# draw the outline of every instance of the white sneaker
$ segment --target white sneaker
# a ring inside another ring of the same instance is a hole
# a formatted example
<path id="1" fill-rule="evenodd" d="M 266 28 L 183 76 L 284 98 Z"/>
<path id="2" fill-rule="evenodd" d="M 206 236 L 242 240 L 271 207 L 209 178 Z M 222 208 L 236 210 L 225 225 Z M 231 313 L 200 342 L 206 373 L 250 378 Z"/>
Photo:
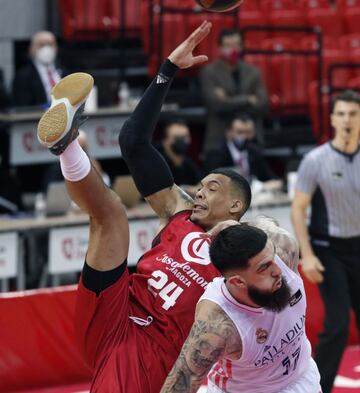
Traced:
<path id="1" fill-rule="evenodd" d="M 83 112 L 86 100 L 91 91 L 94 81 L 92 76 L 86 73 L 73 73 L 60 80 L 53 88 L 51 94 L 51 105 L 41 118 L 38 124 L 37 133 L 38 139 L 41 144 L 49 148 L 52 153 L 59 156 L 66 148 L 78 135 L 79 126 L 85 121 L 81 117 Z"/>

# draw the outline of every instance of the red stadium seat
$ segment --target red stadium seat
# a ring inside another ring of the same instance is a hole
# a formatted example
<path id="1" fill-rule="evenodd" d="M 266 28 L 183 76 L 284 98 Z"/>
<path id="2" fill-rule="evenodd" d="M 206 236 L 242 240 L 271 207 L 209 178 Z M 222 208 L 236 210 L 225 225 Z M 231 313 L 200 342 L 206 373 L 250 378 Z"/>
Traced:
<path id="1" fill-rule="evenodd" d="M 259 11 L 240 11 L 239 16 L 239 24 L 241 29 L 251 26 L 261 26 L 269 24 L 267 15 Z M 252 31 L 247 33 L 246 34 L 245 39 L 250 41 L 259 43 L 263 40 L 269 37 L 269 33 L 265 31 Z"/>
<path id="2" fill-rule="evenodd" d="M 344 9 L 343 13 L 345 28 L 345 33 L 348 34 L 357 34 L 359 33 L 360 25 L 360 7 L 353 7 Z"/>
<path id="3" fill-rule="evenodd" d="M 328 77 L 329 66 L 340 63 L 345 63 L 348 61 L 347 52 L 340 49 L 324 49 L 323 54 L 323 75 L 326 80 Z M 332 75 L 333 75 L 331 83 L 335 87 L 345 87 L 352 76 L 352 69 L 346 69 L 340 68 L 342 69 L 335 69 Z"/>
<path id="4" fill-rule="evenodd" d="M 269 93 L 272 98 L 273 110 L 278 111 L 283 114 L 305 114 L 307 111 L 307 87 L 308 83 L 307 66 L 306 57 L 299 55 L 281 54 L 285 50 L 294 50 L 296 47 L 293 40 L 286 38 L 275 38 L 266 40 L 262 44 L 262 48 L 266 50 L 275 50 L 278 54 L 269 57 L 269 61 L 268 73 L 272 76 L 268 85 Z"/>
<path id="5" fill-rule="evenodd" d="M 355 7 L 360 7 L 360 0 L 336 0 L 336 8 L 341 12 L 342 12 L 347 9 L 349 9 Z"/>
<path id="6" fill-rule="evenodd" d="M 105 37 L 115 38 L 119 35 L 120 29 L 120 3 L 113 0 L 103 0 L 101 3 L 96 0 L 79 0 L 75 1 L 69 0 L 59 0 L 59 7 L 63 28 L 64 38 L 68 40 L 73 39 L 96 39 Z"/>
<path id="7" fill-rule="evenodd" d="M 352 34 L 350 35 L 345 35 L 339 39 L 339 47 L 344 50 L 344 52 L 348 54 L 347 60 L 351 63 L 355 63 L 360 64 L 360 34 Z M 353 68 L 350 72 L 352 78 L 360 77 L 360 68 Z"/>
<path id="8" fill-rule="evenodd" d="M 342 16 L 334 9 L 330 8 L 328 9 L 317 8 L 313 9 L 307 9 L 307 18 L 309 26 L 317 26 L 321 28 L 321 30 L 325 36 L 336 37 L 340 37 L 343 33 L 343 23 Z"/>
<path id="9" fill-rule="evenodd" d="M 329 0 L 300 0 L 299 2 L 299 6 L 304 9 L 328 9 L 330 8 L 330 4 Z"/>
<path id="10" fill-rule="evenodd" d="M 272 11 L 269 15 L 269 24 L 274 27 L 307 27 L 307 20 L 303 11 L 299 10 L 280 10 Z M 300 32 L 298 33 L 289 33 L 289 37 L 296 39 L 301 39 L 305 34 Z M 288 33 L 282 32 L 277 33 L 275 31 L 271 36 L 282 36 Z"/>
<path id="11" fill-rule="evenodd" d="M 194 1 L 192 0 L 181 0 L 181 2 L 178 1 L 180 0 L 163 0 L 162 5 L 164 6 L 163 7 L 187 9 L 193 9 L 196 5 Z M 156 5 L 160 4 L 158 0 L 153 2 Z"/>
<path id="12" fill-rule="evenodd" d="M 319 82 L 313 81 L 308 85 L 309 109 L 312 126 L 312 131 L 315 138 L 319 144 L 325 142 L 329 140 L 332 134 L 329 117 L 329 96 L 326 92 L 328 88 L 326 85 L 322 85 L 321 89 L 323 94 L 321 96 L 322 113 L 323 123 L 323 131 L 321 135 L 319 111 L 320 103 L 318 93 Z"/>
<path id="13" fill-rule="evenodd" d="M 142 21 L 140 17 L 139 17 L 141 13 L 141 0 L 133 0 L 129 1 L 124 1 L 125 7 L 125 15 L 124 19 L 125 25 L 122 27 L 124 27 L 126 31 L 140 31 L 140 30 L 142 26 Z M 119 0 L 113 0 L 113 3 L 117 3 L 119 6 Z"/>
<path id="14" fill-rule="evenodd" d="M 250 1 L 245 1 L 241 6 L 239 9 L 239 12 L 257 11 L 261 10 L 260 9 L 260 1 L 262 0 L 254 0 Z"/>
<path id="15" fill-rule="evenodd" d="M 348 82 L 348 86 L 350 89 L 359 90 L 360 90 L 360 77 L 357 77 L 352 79 Z"/>
<path id="16" fill-rule="evenodd" d="M 293 10 L 298 8 L 295 0 L 263 0 L 261 3 L 261 9 L 267 14 L 273 11 L 286 10 Z"/>

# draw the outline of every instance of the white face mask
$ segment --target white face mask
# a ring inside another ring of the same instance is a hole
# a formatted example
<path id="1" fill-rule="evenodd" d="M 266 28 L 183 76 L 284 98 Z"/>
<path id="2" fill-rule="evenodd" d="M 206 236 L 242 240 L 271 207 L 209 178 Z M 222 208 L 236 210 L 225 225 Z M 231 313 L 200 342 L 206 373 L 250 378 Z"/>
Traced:
<path id="1" fill-rule="evenodd" d="M 56 49 L 53 46 L 47 45 L 39 49 L 36 54 L 36 59 L 40 62 L 46 65 L 53 64 L 57 53 Z"/>

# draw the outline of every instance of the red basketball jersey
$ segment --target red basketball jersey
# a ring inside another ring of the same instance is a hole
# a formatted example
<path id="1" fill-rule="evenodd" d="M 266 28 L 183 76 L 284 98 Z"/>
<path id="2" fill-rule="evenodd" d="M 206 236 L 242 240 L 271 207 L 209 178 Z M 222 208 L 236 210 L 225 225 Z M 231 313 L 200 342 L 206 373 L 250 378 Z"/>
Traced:
<path id="1" fill-rule="evenodd" d="M 139 262 L 136 273 L 129 276 L 127 270 L 116 283 L 102 291 L 99 296 L 84 287 L 80 279 L 75 320 L 77 340 L 87 362 L 95 369 L 91 392 L 158 393 L 165 379 L 178 356 L 192 325 L 197 302 L 212 279 L 220 275 L 209 259 L 209 239 L 202 239 L 199 235 L 205 231 L 190 221 L 190 211 L 184 211 L 175 215 L 156 238 L 151 249 L 145 253 Z"/>
<path id="2" fill-rule="evenodd" d="M 182 345 L 188 334 L 194 319 L 195 308 L 198 300 L 203 293 L 207 285 L 215 277 L 220 275 L 218 271 L 211 263 L 209 257 L 209 239 L 203 239 L 199 235 L 205 231 L 190 220 L 190 211 L 184 211 L 175 215 L 167 225 L 154 240 L 152 249 L 145 253 L 138 263 L 137 274 L 131 275 L 131 293 L 143 307 L 148 315 L 154 318 L 153 324 L 163 336 L 180 350 Z"/>

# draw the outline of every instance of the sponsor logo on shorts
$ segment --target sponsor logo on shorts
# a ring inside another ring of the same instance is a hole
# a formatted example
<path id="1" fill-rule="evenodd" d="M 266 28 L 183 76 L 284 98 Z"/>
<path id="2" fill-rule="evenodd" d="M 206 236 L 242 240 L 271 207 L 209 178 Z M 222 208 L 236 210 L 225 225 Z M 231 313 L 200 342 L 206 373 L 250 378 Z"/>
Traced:
<path id="1" fill-rule="evenodd" d="M 209 265 L 210 263 L 209 250 L 210 238 L 204 238 L 200 237 L 201 232 L 191 232 L 185 236 L 181 244 L 181 250 L 182 256 L 186 261 L 196 263 L 202 265 Z"/>

